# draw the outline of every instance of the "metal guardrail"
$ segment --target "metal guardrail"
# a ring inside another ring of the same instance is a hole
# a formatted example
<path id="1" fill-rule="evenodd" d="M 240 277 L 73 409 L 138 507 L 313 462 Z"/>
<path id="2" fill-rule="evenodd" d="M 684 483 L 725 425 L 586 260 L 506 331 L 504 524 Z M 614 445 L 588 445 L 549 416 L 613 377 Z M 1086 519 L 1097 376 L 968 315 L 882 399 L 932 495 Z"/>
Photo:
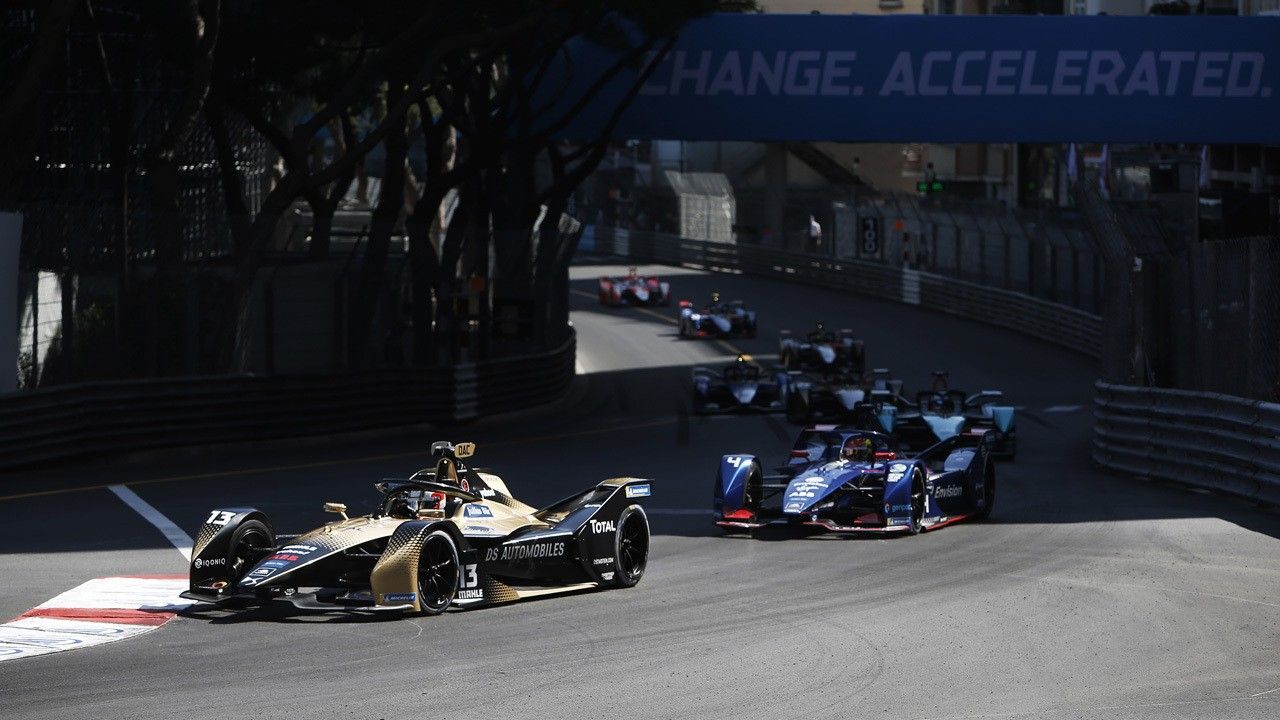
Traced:
<path id="1" fill-rule="evenodd" d="M 765 247 L 693 240 L 657 233 L 596 227 L 590 236 L 584 236 L 582 250 L 625 257 L 638 261 L 677 265 L 712 271 L 740 272 L 831 288 L 901 302 L 1007 328 L 1098 358 L 1101 354 L 1102 318 L 1074 308 L 1018 293 L 943 276 L 864 260 L 844 260 Z"/>
<path id="2" fill-rule="evenodd" d="M 1102 466 L 1115 471 L 1175 481 L 1280 506 L 1280 404 L 1211 393 L 1118 385 L 1098 381 L 1095 385 L 1095 426 L 1093 457 Z"/>
<path id="3" fill-rule="evenodd" d="M 493 413 L 527 408 L 555 400 L 566 392 L 575 372 L 576 338 L 572 337 L 552 352 L 444 368 L 403 368 L 334 375 L 281 377 L 213 376 L 95 382 L 15 393 L 0 397 L 0 470 L 106 453 L 312 435 L 418 423 L 464 421 Z"/>

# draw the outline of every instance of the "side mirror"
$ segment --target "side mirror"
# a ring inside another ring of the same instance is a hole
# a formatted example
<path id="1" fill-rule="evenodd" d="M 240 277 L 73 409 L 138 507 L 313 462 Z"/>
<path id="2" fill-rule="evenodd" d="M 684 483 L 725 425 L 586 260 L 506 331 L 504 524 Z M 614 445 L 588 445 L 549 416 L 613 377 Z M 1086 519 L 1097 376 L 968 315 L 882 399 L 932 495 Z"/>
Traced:
<path id="1" fill-rule="evenodd" d="M 890 451 L 879 451 L 875 452 L 874 456 L 876 460 L 893 460 L 897 458 L 896 452 Z"/>
<path id="2" fill-rule="evenodd" d="M 348 520 L 347 511 L 347 507 L 344 503 L 330 502 L 326 502 L 323 507 L 324 512 L 337 514 L 341 515 L 343 520 Z"/>

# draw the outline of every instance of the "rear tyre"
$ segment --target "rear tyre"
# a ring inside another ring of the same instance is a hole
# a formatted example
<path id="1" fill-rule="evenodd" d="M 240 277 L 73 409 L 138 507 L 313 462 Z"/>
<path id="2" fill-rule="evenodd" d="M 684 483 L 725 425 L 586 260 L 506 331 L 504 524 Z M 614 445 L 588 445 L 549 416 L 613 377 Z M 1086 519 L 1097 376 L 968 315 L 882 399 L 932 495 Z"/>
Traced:
<path id="1" fill-rule="evenodd" d="M 250 519 L 241 523 L 236 529 L 229 542 L 227 561 L 229 588 L 235 587 L 253 565 L 275 547 L 275 540 L 273 532 L 263 521 Z"/>
<path id="2" fill-rule="evenodd" d="M 632 587 L 640 581 L 646 568 L 650 542 L 650 531 L 647 517 L 642 507 L 638 505 L 631 505 L 624 509 L 619 518 L 615 536 L 614 587 Z"/>
<path id="3" fill-rule="evenodd" d="M 798 394 L 792 394 L 787 403 L 786 416 L 789 421 L 795 424 L 807 425 L 812 418 L 812 407 Z"/>
<path id="4" fill-rule="evenodd" d="M 908 534 L 917 536 L 923 529 L 923 522 L 927 501 L 927 492 L 923 475 L 920 469 L 917 467 L 913 469 L 912 480 L 911 505 L 911 519 Z"/>
<path id="5" fill-rule="evenodd" d="M 429 534 L 424 540 L 420 551 L 417 582 L 419 603 L 422 614 L 432 616 L 441 614 L 452 604 L 456 596 L 459 583 L 460 562 L 456 545 L 452 537 L 444 530 L 436 530 Z"/>

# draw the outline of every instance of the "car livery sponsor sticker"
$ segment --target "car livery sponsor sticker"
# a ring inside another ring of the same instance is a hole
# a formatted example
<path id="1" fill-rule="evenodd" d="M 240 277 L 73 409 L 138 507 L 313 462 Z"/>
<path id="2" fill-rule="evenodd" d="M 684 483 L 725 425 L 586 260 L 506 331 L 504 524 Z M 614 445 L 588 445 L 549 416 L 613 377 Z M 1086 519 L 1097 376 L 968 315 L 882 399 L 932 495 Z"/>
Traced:
<path id="1" fill-rule="evenodd" d="M 413 591 L 408 593 L 388 593 L 383 595 L 384 601 L 386 603 L 412 603 L 416 601 L 417 596 Z"/>
<path id="2" fill-rule="evenodd" d="M 486 526 L 478 525 L 467 525 L 462 527 L 462 531 L 467 534 L 496 535 L 502 535 L 501 531 Z"/>
<path id="3" fill-rule="evenodd" d="M 564 542 L 536 542 L 522 545 L 505 545 L 500 548 L 487 548 L 485 561 L 515 561 L 564 556 L 566 546 Z"/>
<path id="4" fill-rule="evenodd" d="M 651 494 L 650 484 L 641 484 L 626 487 L 625 494 L 626 498 L 649 497 Z"/>
<path id="5" fill-rule="evenodd" d="M 464 517 L 473 518 L 494 518 L 491 509 L 484 505 L 476 503 L 464 505 Z"/>
<path id="6" fill-rule="evenodd" d="M 599 521 L 595 520 L 589 520 L 592 534 L 600 534 L 614 532 L 616 531 L 616 523 L 612 520 Z"/>
<path id="7" fill-rule="evenodd" d="M 963 495 L 963 488 L 960 486 L 939 486 L 935 488 L 934 497 L 939 498 L 957 497 Z"/>

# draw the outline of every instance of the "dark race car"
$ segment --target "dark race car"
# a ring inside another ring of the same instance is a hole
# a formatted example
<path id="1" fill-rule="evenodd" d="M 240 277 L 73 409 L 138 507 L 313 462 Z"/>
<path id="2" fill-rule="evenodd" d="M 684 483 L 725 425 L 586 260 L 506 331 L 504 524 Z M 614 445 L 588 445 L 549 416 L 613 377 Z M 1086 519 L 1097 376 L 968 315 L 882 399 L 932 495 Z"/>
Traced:
<path id="1" fill-rule="evenodd" d="M 949 387 L 948 372 L 936 371 L 932 389 L 918 392 L 913 400 L 908 400 L 897 393 L 871 392 L 865 402 L 867 412 L 859 416 L 861 426 L 890 433 L 903 449 L 919 449 L 958 435 L 973 435 L 990 434 L 992 442 L 992 452 L 995 457 L 1013 460 L 1017 455 L 1016 408 L 1005 404 L 1003 393 L 997 390 L 985 390 L 972 394 Z"/>
<path id="2" fill-rule="evenodd" d="M 789 370 L 828 372 L 847 370 L 859 375 L 865 371 L 865 354 L 863 341 L 854 338 L 852 330 L 842 329 L 832 335 L 826 329 L 821 321 L 803 339 L 795 338 L 789 330 L 780 331 L 779 354 L 782 364 Z"/>
<path id="3" fill-rule="evenodd" d="M 956 435 L 911 458 L 900 457 L 891 448 L 892 439 L 886 435 L 849 426 L 821 425 L 801 431 L 786 463 L 769 474 L 755 454 L 733 454 L 722 457 L 715 484 L 713 503 L 715 523 L 727 531 L 751 531 L 774 523 L 810 527 L 837 533 L 893 533 L 914 534 L 973 517 L 986 518 L 994 506 L 996 489 L 994 467 L 990 457 L 990 441 L 982 436 Z"/>
<path id="4" fill-rule="evenodd" d="M 687 338 L 715 337 L 722 338 L 755 338 L 757 333 L 757 321 L 756 312 L 747 308 L 742 299 L 721 303 L 718 293 L 714 293 L 710 303 L 700 309 L 695 308 L 691 300 L 680 300 L 679 305 L 678 333 L 680 337 Z"/>
<path id="5" fill-rule="evenodd" d="M 808 373 L 793 371 L 787 374 L 784 385 L 784 399 L 788 420 L 798 424 L 810 424 L 816 421 L 861 423 L 869 412 L 867 401 L 874 391 L 900 393 L 902 381 L 893 379 L 888 368 L 876 368 L 861 376 L 847 366 L 832 371 Z"/>
<path id="6" fill-rule="evenodd" d="M 599 282 L 598 299 L 601 304 L 614 307 L 628 305 L 651 306 L 667 306 L 671 304 L 670 285 L 656 276 L 643 276 L 637 273 L 637 268 L 631 267 L 627 275 L 618 277 L 601 277 Z"/>
<path id="7" fill-rule="evenodd" d="M 503 479 L 488 472 L 468 468 L 460 462 L 474 452 L 474 444 L 439 442 L 431 446 L 436 465 L 404 479 L 384 480 L 374 485 L 382 495 L 378 510 L 368 516 L 348 517 L 342 503 L 325 503 L 325 510 L 342 518 L 299 536 L 276 536 L 265 513 L 252 508 L 214 509 L 197 532 L 190 565 L 190 589 L 182 597 L 216 605 L 247 606 L 280 599 L 306 610 L 404 611 L 435 615 L 453 607 L 475 607 L 548 594 L 597 587 L 629 587 L 640 581 L 648 561 L 649 523 L 639 501 L 651 495 L 651 482 L 627 477 L 608 480 L 538 511 L 511 496 Z"/>
<path id="8" fill-rule="evenodd" d="M 692 372 L 693 390 L 693 411 L 697 414 L 705 414 L 739 412 L 778 412 L 783 410 L 780 380 L 785 380 L 786 373 L 780 369 L 769 371 L 751 360 L 749 356 L 739 355 L 734 362 L 725 367 L 719 372 L 703 367 L 694 368 Z"/>

